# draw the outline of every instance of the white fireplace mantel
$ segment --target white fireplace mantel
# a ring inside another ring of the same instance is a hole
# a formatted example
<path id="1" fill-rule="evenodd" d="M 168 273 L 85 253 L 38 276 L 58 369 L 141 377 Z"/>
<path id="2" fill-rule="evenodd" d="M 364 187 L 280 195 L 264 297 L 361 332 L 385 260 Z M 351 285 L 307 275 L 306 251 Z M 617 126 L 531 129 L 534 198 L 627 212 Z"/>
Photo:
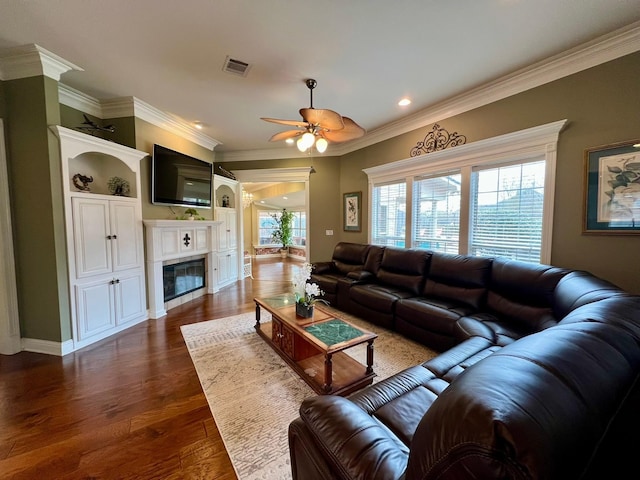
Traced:
<path id="1" fill-rule="evenodd" d="M 149 317 L 155 319 L 166 315 L 164 299 L 163 276 L 163 262 L 201 255 L 205 256 L 206 268 L 206 283 L 207 293 L 215 293 L 216 281 L 215 254 L 218 250 L 217 241 L 218 236 L 217 229 L 222 222 L 218 221 L 160 220 L 143 220 L 146 234 L 146 254 L 149 300 Z"/>

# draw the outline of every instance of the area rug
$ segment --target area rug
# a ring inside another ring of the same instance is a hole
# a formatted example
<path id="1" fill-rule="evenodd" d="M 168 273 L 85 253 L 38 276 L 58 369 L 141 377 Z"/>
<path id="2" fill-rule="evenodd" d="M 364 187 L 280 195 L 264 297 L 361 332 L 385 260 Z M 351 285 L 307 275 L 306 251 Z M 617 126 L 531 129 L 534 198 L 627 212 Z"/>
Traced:
<path id="1" fill-rule="evenodd" d="M 212 413 L 239 480 L 290 480 L 291 476 L 287 432 L 289 423 L 297 417 L 301 401 L 317 394 L 291 369 L 255 331 L 255 313 L 249 313 L 219 319 L 182 326 L 181 330 Z M 434 351 L 394 333 L 332 309 L 334 315 L 378 334 L 374 344 L 374 370 L 377 374 L 374 383 L 408 367 L 423 362 L 436 355 Z M 346 351 L 361 362 L 366 357 L 365 344 Z M 270 314 L 262 311 L 261 324 L 271 321 Z"/>

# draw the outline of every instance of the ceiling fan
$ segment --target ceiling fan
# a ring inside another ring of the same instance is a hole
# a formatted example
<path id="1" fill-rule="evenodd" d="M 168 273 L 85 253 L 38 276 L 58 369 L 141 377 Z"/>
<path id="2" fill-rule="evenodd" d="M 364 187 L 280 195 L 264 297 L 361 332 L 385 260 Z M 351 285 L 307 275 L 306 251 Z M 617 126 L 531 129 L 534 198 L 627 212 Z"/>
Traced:
<path id="1" fill-rule="evenodd" d="M 316 80 L 308 78 L 305 82 L 310 92 L 310 108 L 300 108 L 299 112 L 303 120 L 284 120 L 272 118 L 260 118 L 266 121 L 279 124 L 297 127 L 297 130 L 287 130 L 273 135 L 269 141 L 277 141 L 297 138 L 297 147 L 301 152 L 305 152 L 314 145 L 319 153 L 323 153 L 328 146 L 328 142 L 339 143 L 359 138 L 365 134 L 365 130 L 350 118 L 342 116 L 333 110 L 323 109 L 314 109 L 313 104 L 313 90 L 317 84 Z"/>

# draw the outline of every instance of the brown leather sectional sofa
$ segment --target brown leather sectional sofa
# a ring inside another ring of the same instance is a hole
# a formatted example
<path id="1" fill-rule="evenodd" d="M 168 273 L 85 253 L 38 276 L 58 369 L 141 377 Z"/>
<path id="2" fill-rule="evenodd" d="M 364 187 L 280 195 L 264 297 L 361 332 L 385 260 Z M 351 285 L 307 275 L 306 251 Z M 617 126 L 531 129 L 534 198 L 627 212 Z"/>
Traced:
<path id="1" fill-rule="evenodd" d="M 311 281 L 318 282 L 333 306 L 396 331 L 442 352 L 439 356 L 376 383 L 345 398 L 328 395 L 305 399 L 300 409 L 300 417 L 290 424 L 289 438 L 293 478 L 298 480 L 331 479 L 586 479 L 631 478 L 625 470 L 636 470 L 635 447 L 640 429 L 640 299 L 589 273 L 508 260 L 452 255 L 423 250 L 338 243 L 331 262 L 317 263 Z"/>

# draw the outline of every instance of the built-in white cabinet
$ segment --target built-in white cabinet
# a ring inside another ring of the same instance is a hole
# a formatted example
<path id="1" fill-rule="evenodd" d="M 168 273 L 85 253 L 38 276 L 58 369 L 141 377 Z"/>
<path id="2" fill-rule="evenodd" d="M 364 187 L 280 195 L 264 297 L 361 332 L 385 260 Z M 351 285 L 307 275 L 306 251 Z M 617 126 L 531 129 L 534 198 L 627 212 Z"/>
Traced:
<path id="1" fill-rule="evenodd" d="M 214 175 L 214 193 L 215 197 L 214 218 L 219 223 L 218 230 L 218 250 L 216 254 L 217 287 L 221 288 L 238 280 L 240 268 L 239 263 L 242 258 L 238 253 L 239 245 L 237 203 L 239 186 L 237 181 L 216 175 Z"/>
<path id="2" fill-rule="evenodd" d="M 221 222 L 218 232 L 219 232 L 219 239 L 218 244 L 221 251 L 229 249 L 237 250 L 237 214 L 235 209 L 231 208 L 216 208 L 214 213 L 215 215 L 215 220 Z"/>
<path id="3" fill-rule="evenodd" d="M 90 196 L 72 197 L 73 237 L 76 267 L 77 334 L 80 341 L 133 321 L 144 316 L 146 311 L 145 280 L 143 265 L 142 230 L 135 199 L 114 200 L 97 198 Z"/>
<path id="4" fill-rule="evenodd" d="M 145 287 L 144 273 L 138 269 L 130 271 L 126 271 L 112 278 L 98 278 L 76 284 L 77 332 L 79 342 L 84 342 L 100 334 L 111 334 L 112 331 L 146 316 Z"/>
<path id="5" fill-rule="evenodd" d="M 69 264 L 68 268 L 73 350 L 86 346 L 147 319 L 146 289 L 140 179 L 140 162 L 146 153 L 56 125 L 53 130 L 60 140 L 60 147 L 63 179 L 64 211 Z M 111 186 L 115 179 L 128 185 L 126 196 L 116 195 Z"/>
<path id="6" fill-rule="evenodd" d="M 72 198 L 73 236 L 76 261 L 76 277 L 81 278 L 99 274 L 110 273 L 140 267 L 143 261 L 142 240 L 142 229 L 139 222 L 135 199 L 107 200 L 83 196 Z"/>

